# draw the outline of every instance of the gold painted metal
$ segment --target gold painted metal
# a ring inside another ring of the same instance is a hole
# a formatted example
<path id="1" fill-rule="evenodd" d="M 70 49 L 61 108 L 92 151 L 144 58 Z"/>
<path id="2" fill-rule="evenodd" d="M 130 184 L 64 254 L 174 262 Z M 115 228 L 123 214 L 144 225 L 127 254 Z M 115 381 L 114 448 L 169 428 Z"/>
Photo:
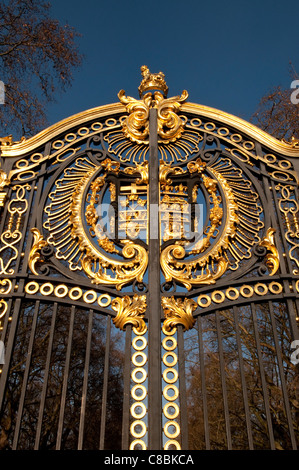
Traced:
<path id="1" fill-rule="evenodd" d="M 0 294 L 10 294 L 10 293 L 12 289 L 12 283 L 11 279 L 7 279 L 5 278 L 0 280 L 0 285 L 3 285 L 0 289 Z M 7 301 L 3 298 L 1 299 L 0 300 L 0 332 L 2 329 L 2 325 L 3 319 L 5 315 L 8 310 L 8 305 Z"/>
<path id="2" fill-rule="evenodd" d="M 148 263 L 148 257 L 147 250 L 142 246 L 129 240 L 123 240 L 123 247 L 121 253 L 124 260 L 112 257 L 107 252 L 115 251 L 112 241 L 100 237 L 100 244 L 99 249 L 91 242 L 85 231 L 81 213 L 83 195 L 90 185 L 91 189 L 90 203 L 86 210 L 86 220 L 92 230 L 97 230 L 97 216 L 95 208 L 97 193 L 104 185 L 106 173 L 101 175 L 92 182 L 93 176 L 101 169 L 111 164 L 107 160 L 103 167 L 96 167 L 86 158 L 77 159 L 72 169 L 67 168 L 64 172 L 64 176 L 55 183 L 55 189 L 50 195 L 51 203 L 44 209 L 48 217 L 43 226 L 51 233 L 47 240 L 48 244 L 54 246 L 56 250 L 55 256 L 68 262 L 71 271 L 83 270 L 94 284 L 115 285 L 118 290 L 135 279 L 141 283 Z"/>
<path id="3" fill-rule="evenodd" d="M 40 257 L 40 250 L 46 246 L 47 246 L 47 241 L 43 239 L 45 238 L 43 236 L 37 228 L 32 228 L 31 231 L 33 234 L 34 239 L 33 240 L 33 245 L 30 252 L 28 262 L 29 269 L 31 270 L 33 274 L 38 275 L 38 273 L 35 266 L 37 262 L 42 262 L 41 258 Z"/>
<path id="4" fill-rule="evenodd" d="M 269 252 L 271 252 L 266 255 L 266 264 L 268 268 L 270 271 L 270 276 L 274 275 L 277 271 L 279 267 L 280 260 L 279 259 L 279 254 L 277 249 L 274 243 L 274 237 L 275 229 L 274 229 L 270 227 L 267 231 L 265 236 L 262 239 L 259 244 L 259 246 L 264 247 L 266 247 Z"/>
<path id="5" fill-rule="evenodd" d="M 122 330 L 129 324 L 133 325 L 133 329 L 136 334 L 144 334 L 147 328 L 144 319 L 144 314 L 146 310 L 146 296 L 144 295 L 140 296 L 136 294 L 132 297 L 126 295 L 123 297 L 117 297 L 112 301 L 111 305 L 113 310 L 117 312 L 116 316 L 113 320 L 114 325 Z"/>
<path id="6" fill-rule="evenodd" d="M 172 296 L 173 297 L 162 297 L 161 301 L 164 312 L 165 319 L 163 325 L 165 329 L 169 331 L 175 327 L 179 324 L 183 325 L 185 331 L 193 327 L 195 323 L 195 319 L 193 317 L 193 313 L 197 306 L 196 302 L 194 300 L 185 298 L 184 300 L 180 299 L 181 298 L 176 299 Z"/>
<path id="7" fill-rule="evenodd" d="M 124 104 L 129 115 L 123 123 L 123 129 L 124 135 L 132 141 L 139 144 L 148 143 L 149 133 L 149 108 L 157 108 L 157 114 L 158 118 L 157 125 L 157 131 L 160 139 L 165 143 L 173 142 L 181 137 L 184 130 L 184 122 L 177 114 L 181 107 L 181 104 L 185 102 L 188 97 L 188 93 L 184 90 L 181 96 L 176 96 L 172 98 L 166 98 L 168 89 L 162 73 L 156 74 L 151 74 L 146 66 L 142 66 L 143 79 L 139 88 L 141 101 L 125 95 L 125 90 L 120 90 L 118 97 L 121 103 Z"/>

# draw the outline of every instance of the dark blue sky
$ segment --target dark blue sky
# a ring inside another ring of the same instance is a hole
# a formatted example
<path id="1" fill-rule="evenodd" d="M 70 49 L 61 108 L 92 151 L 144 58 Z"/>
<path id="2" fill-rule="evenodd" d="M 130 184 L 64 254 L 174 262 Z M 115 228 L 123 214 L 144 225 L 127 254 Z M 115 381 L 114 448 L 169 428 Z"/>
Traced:
<path id="1" fill-rule="evenodd" d="M 261 97 L 277 84 L 289 89 L 291 81 L 288 71 L 290 60 L 299 73 L 299 0 L 253 0 L 249 1 L 153 0 L 146 2 L 134 0 L 121 1 L 71 0 L 52 0 L 52 16 L 75 27 L 83 35 L 79 40 L 81 52 L 86 56 L 82 65 L 74 75 L 73 86 L 64 94 L 57 96 L 57 102 L 49 107 L 49 124 L 90 108 L 118 101 L 117 94 L 120 89 L 124 89 L 128 95 L 138 98 L 138 88 L 141 79 L 140 66 L 147 65 L 152 72 L 164 71 L 169 89 L 168 97 L 180 94 L 184 88 L 189 92 L 189 101 L 217 108 L 248 120 L 256 108 Z"/>

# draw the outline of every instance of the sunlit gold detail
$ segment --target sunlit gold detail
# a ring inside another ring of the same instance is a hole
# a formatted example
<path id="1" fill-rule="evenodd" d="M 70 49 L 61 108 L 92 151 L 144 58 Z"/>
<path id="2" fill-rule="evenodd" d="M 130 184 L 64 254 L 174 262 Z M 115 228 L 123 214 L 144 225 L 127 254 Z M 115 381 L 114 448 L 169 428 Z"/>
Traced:
<path id="1" fill-rule="evenodd" d="M 276 282 L 274 281 L 270 283 L 268 287 L 270 291 L 274 294 L 278 294 L 282 292 L 283 290 L 283 286 L 278 282 Z M 297 280 L 296 285 L 297 290 L 298 290 L 297 285 L 298 281 Z"/>
<path id="2" fill-rule="evenodd" d="M 140 174 L 140 178 L 136 178 L 136 184 L 139 185 L 144 184 L 148 184 L 149 172 L 148 166 L 148 162 L 146 161 L 138 165 L 127 167 L 123 171 L 127 174 L 133 175 L 137 173 Z"/>
<path id="3" fill-rule="evenodd" d="M 54 289 L 54 287 L 52 283 L 48 282 L 43 284 L 40 287 L 40 293 L 45 296 L 51 295 L 53 293 Z"/>
<path id="4" fill-rule="evenodd" d="M 297 147 L 299 150 L 299 139 L 298 139 L 294 136 L 292 136 L 290 141 L 285 140 L 287 139 L 282 139 L 282 142 L 288 144 L 286 145 L 290 145 L 291 147 L 296 149 Z"/>
<path id="5" fill-rule="evenodd" d="M 178 374 L 177 370 L 170 367 L 164 370 L 162 375 L 165 382 L 170 384 L 175 383 L 178 379 Z M 171 378 L 168 376 L 172 374 L 174 376 Z"/>
<path id="6" fill-rule="evenodd" d="M 146 348 L 147 344 L 147 342 L 146 337 L 138 335 L 140 336 L 135 336 L 132 341 L 132 345 L 135 350 L 138 351 L 142 351 Z M 138 345 L 137 343 L 142 343 Z"/>
<path id="7" fill-rule="evenodd" d="M 145 442 L 141 439 L 136 439 L 132 441 L 129 448 L 131 450 L 135 450 L 136 445 L 137 446 L 141 446 L 141 450 L 146 450 L 146 446 Z"/>
<path id="8" fill-rule="evenodd" d="M 146 296 L 144 295 L 140 296 L 136 294 L 132 297 L 126 295 L 123 297 L 118 297 L 113 300 L 111 304 L 113 310 L 117 312 L 116 316 L 113 320 L 114 325 L 122 330 L 129 324 L 133 325 L 133 327 L 135 334 L 144 334 L 147 328 L 144 319 L 144 314 L 146 310 Z"/>
<path id="9" fill-rule="evenodd" d="M 133 365 L 137 367 L 141 367 L 145 365 L 147 361 L 147 356 L 144 352 L 140 351 L 138 351 L 134 353 L 132 357 L 132 361 Z M 138 358 L 141 358 L 141 360 L 138 360 Z"/>
<path id="10" fill-rule="evenodd" d="M 225 295 L 222 291 L 216 290 L 218 291 L 214 291 L 211 295 L 211 298 L 214 303 L 222 303 L 225 299 Z"/>
<path id="11" fill-rule="evenodd" d="M 240 294 L 244 297 L 248 298 L 252 296 L 254 292 L 254 290 L 252 286 L 248 285 L 244 285 L 240 287 Z M 248 291 L 250 292 L 247 292 Z"/>
<path id="12" fill-rule="evenodd" d="M 266 284 L 262 283 L 258 283 L 254 285 L 254 292 L 258 295 L 266 295 L 268 291 L 268 286 Z"/>
<path id="13" fill-rule="evenodd" d="M 162 344 L 163 348 L 167 351 L 173 351 L 177 346 L 177 341 L 174 337 L 170 336 L 163 338 Z M 171 342 L 171 345 L 169 345 L 169 342 Z"/>
<path id="14" fill-rule="evenodd" d="M 97 296 L 96 292 L 92 290 L 89 290 L 85 292 L 83 296 L 83 301 L 87 303 L 93 303 L 97 300 Z M 91 295 L 91 299 L 90 297 Z"/>
<path id="15" fill-rule="evenodd" d="M 172 403 L 166 403 L 163 408 L 163 412 L 166 417 L 167 418 L 171 420 L 172 420 L 178 417 L 179 413 L 179 407 L 176 403 L 170 402 Z M 174 410 L 174 412 L 173 413 L 169 412 L 169 408 L 173 408 Z"/>
<path id="16" fill-rule="evenodd" d="M 98 303 L 100 307 L 108 307 L 111 303 L 111 298 L 109 294 L 101 294 L 98 299 Z"/>
<path id="17" fill-rule="evenodd" d="M 0 169 L 0 191 L 4 188 L 4 187 L 9 185 L 10 181 L 7 175 L 4 171 Z M 5 192 L 0 192 L 0 203 L 0 207 L 4 207 L 4 204 L 7 197 L 7 193 Z"/>
<path id="18" fill-rule="evenodd" d="M 162 297 L 161 301 L 164 312 L 165 319 L 163 325 L 166 330 L 170 331 L 171 329 L 179 324 L 183 325 L 184 330 L 188 330 L 194 326 L 195 320 L 193 317 L 193 313 L 197 306 L 196 302 L 191 299 L 186 299 L 182 300 L 181 298 L 176 299 L 173 297 Z"/>
<path id="19" fill-rule="evenodd" d="M 24 215 L 28 208 L 28 199 L 26 191 L 31 189 L 30 185 L 25 184 L 24 186 L 18 185 L 12 187 L 12 191 L 15 191 L 15 195 L 9 201 L 7 208 L 9 216 L 7 226 L 0 236 L 0 240 L 2 244 L 0 251 L 0 274 L 9 275 L 14 274 L 14 263 L 19 254 L 18 245 L 22 238 L 22 226 Z"/>
<path id="20" fill-rule="evenodd" d="M 43 261 L 39 258 L 41 257 L 40 250 L 46 246 L 47 246 L 47 242 L 48 241 L 44 240 L 43 236 L 37 228 L 32 228 L 31 231 L 33 234 L 34 239 L 33 240 L 33 245 L 30 252 L 28 261 L 28 265 L 33 274 L 38 275 L 38 273 L 35 266 L 37 262 L 41 262 Z"/>
<path id="21" fill-rule="evenodd" d="M 8 305 L 7 303 L 4 299 L 0 299 L 0 328 L 2 325 L 2 320 L 1 320 L 5 315 L 8 309 Z"/>
<path id="22" fill-rule="evenodd" d="M 146 426 L 144 422 L 140 420 L 136 420 L 131 424 L 130 429 L 130 431 L 134 438 L 141 438 L 145 435 L 147 430 Z M 141 429 L 138 433 L 135 428 L 140 425 Z"/>
<path id="23" fill-rule="evenodd" d="M 178 388 L 174 385 L 172 384 L 168 384 L 163 390 L 163 395 L 165 399 L 171 402 L 177 400 L 178 396 L 179 396 L 179 392 Z M 168 394 L 170 393 L 168 392 L 173 391 L 173 395 Z"/>
<path id="24" fill-rule="evenodd" d="M 181 107 L 181 104 L 185 102 L 188 97 L 188 93 L 184 90 L 181 96 L 176 96 L 172 98 L 166 98 L 166 93 L 167 87 L 162 73 L 156 74 L 150 74 L 147 68 L 143 65 L 143 74 L 144 78 L 140 86 L 142 100 L 138 100 L 125 95 L 125 90 L 120 90 L 118 97 L 121 103 L 125 105 L 129 115 L 123 123 L 123 131 L 125 136 L 134 142 L 141 144 L 144 143 L 148 144 L 149 128 L 149 108 L 157 108 L 157 131 L 160 139 L 166 143 L 173 142 L 181 136 L 184 129 L 184 122 L 177 114 Z M 151 90 L 154 91 L 153 95 Z"/>
<path id="25" fill-rule="evenodd" d="M 132 388 L 131 393 L 132 397 L 137 401 L 140 402 L 145 399 L 145 398 L 147 395 L 147 390 L 145 386 L 141 384 L 137 384 Z M 141 394 L 138 395 L 137 392 L 137 390 L 141 390 Z"/>
<path id="26" fill-rule="evenodd" d="M 236 288 L 232 287 L 229 287 L 226 291 L 226 297 L 230 300 L 237 300 L 239 296 L 239 292 Z"/>
<path id="27" fill-rule="evenodd" d="M 203 294 L 199 296 L 197 300 L 198 305 L 203 308 L 210 306 L 212 301 L 211 300 L 210 296 L 206 294 Z"/>
<path id="28" fill-rule="evenodd" d="M 167 351 L 163 356 L 163 358 L 162 359 L 164 364 L 168 367 L 172 367 L 176 365 L 177 361 L 177 356 L 175 352 L 171 351 Z M 170 361 L 168 360 L 169 356 L 172 360 Z"/>
<path id="29" fill-rule="evenodd" d="M 82 297 L 83 293 L 81 288 L 77 287 L 72 287 L 69 292 L 69 296 L 71 300 L 78 300 Z"/>
<path id="30" fill-rule="evenodd" d="M 50 234 L 47 240 L 49 244 L 55 247 L 56 251 L 55 256 L 59 259 L 67 261 L 71 270 L 83 270 L 94 284 L 115 285 L 118 290 L 134 280 L 141 283 L 148 263 L 147 250 L 142 246 L 129 240 L 124 240 L 121 254 L 125 260 L 115 258 L 110 256 L 90 242 L 89 238 L 85 232 L 81 209 L 85 191 L 91 182 L 94 193 L 94 201 L 90 203 L 86 216 L 88 223 L 95 228 L 96 218 L 94 211 L 97 197 L 96 192 L 101 189 L 104 183 L 105 174 L 100 175 L 92 183 L 92 178 L 102 167 L 97 167 L 86 158 L 77 159 L 74 166 L 65 170 L 62 178 L 56 181 L 54 191 L 49 195 L 51 202 L 45 209 L 48 218 L 44 224 L 44 228 L 49 230 Z M 103 240 L 101 248 L 114 252 L 111 240 Z"/>
<path id="31" fill-rule="evenodd" d="M 146 370 L 141 367 L 134 367 L 136 368 L 132 371 L 131 376 L 133 381 L 138 384 L 142 384 L 146 379 L 147 378 L 147 374 Z M 141 376 L 136 376 L 139 375 Z"/>
<path id="32" fill-rule="evenodd" d="M 27 284 L 26 284 L 25 288 L 25 292 L 32 295 L 36 293 L 39 289 L 39 285 L 36 281 L 32 281 Z"/>
<path id="33" fill-rule="evenodd" d="M 146 406 L 141 402 L 137 402 L 133 403 L 130 409 L 131 415 L 136 419 L 142 419 L 145 415 L 147 411 Z M 141 408 L 141 412 L 137 412 L 136 409 L 137 408 Z"/>
<path id="34" fill-rule="evenodd" d="M 175 421 L 171 420 L 166 423 L 163 430 L 164 430 L 165 435 L 169 438 L 175 439 L 175 438 L 179 436 L 180 432 L 180 428 L 179 424 Z M 175 430 L 174 432 L 170 432 L 169 429 L 171 426 L 175 428 Z"/>
<path id="35" fill-rule="evenodd" d="M 291 261 L 295 267 L 293 270 L 293 275 L 299 275 L 299 261 L 298 257 L 299 243 L 299 206 L 296 195 L 294 186 L 289 184 L 285 185 L 279 184 L 275 186 L 277 192 L 279 208 L 283 216 L 283 221 L 285 225 L 286 229 L 284 236 L 286 240 L 289 245 L 289 257 Z"/>
<path id="36" fill-rule="evenodd" d="M 176 450 L 181 450 L 181 447 L 179 443 L 177 443 L 179 442 L 173 439 L 171 439 L 167 441 L 164 446 L 164 450 L 168 450 L 172 447 L 175 447 Z"/>
<path id="37" fill-rule="evenodd" d="M 11 291 L 12 287 L 12 283 L 11 279 L 1 279 L 0 281 L 0 285 L 4 286 L 0 288 L 0 294 L 9 294 Z"/>
<path id="38" fill-rule="evenodd" d="M 54 295 L 57 297 L 61 298 L 65 297 L 68 293 L 68 287 L 66 285 L 60 284 L 61 285 L 57 285 L 54 290 Z"/>
<path id="39" fill-rule="evenodd" d="M 262 239 L 259 244 L 259 246 L 264 247 L 266 247 L 269 252 L 271 252 L 266 255 L 266 265 L 270 271 L 270 276 L 274 275 L 277 271 L 279 267 L 279 254 L 277 249 L 274 243 L 274 237 L 275 229 L 269 227 L 266 233 L 266 234 Z"/>

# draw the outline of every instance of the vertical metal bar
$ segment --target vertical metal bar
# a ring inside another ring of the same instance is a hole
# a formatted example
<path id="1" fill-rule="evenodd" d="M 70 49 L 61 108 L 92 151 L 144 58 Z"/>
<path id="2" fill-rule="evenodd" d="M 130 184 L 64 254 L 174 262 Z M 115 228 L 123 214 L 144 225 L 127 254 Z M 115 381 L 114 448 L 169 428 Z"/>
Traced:
<path id="1" fill-rule="evenodd" d="M 130 324 L 126 328 L 125 348 L 124 363 L 124 386 L 123 409 L 122 436 L 122 450 L 128 450 L 129 446 L 129 435 L 130 413 L 130 392 L 131 370 L 131 344 L 132 328 Z"/>
<path id="2" fill-rule="evenodd" d="M 265 409 L 267 425 L 268 429 L 270 444 L 272 450 L 275 450 L 275 443 L 272 424 L 271 415 L 269 405 L 267 386 L 265 374 L 263 364 L 262 356 L 261 347 L 258 328 L 257 322 L 257 318 L 255 304 L 251 302 L 251 309 L 253 321 L 254 331 L 255 338 L 258 357 L 259 367 L 261 379 L 263 393 Z"/>
<path id="3" fill-rule="evenodd" d="M 216 321 L 216 325 L 218 344 L 219 355 L 220 365 L 220 373 L 221 377 L 222 391 L 224 407 L 225 425 L 226 429 L 227 443 L 228 450 L 232 450 L 232 445 L 230 425 L 229 412 L 227 392 L 225 376 L 225 365 L 223 353 L 222 339 L 221 334 L 220 325 L 219 312 L 218 309 L 215 313 Z"/>
<path id="4" fill-rule="evenodd" d="M 269 308 L 272 328 L 273 332 L 274 342 L 275 346 L 281 384 L 282 393 L 284 401 L 286 413 L 290 434 L 293 450 L 297 450 L 296 438 L 294 433 L 293 422 L 289 404 L 288 394 L 285 379 L 284 371 L 281 354 L 281 349 L 279 345 L 279 342 L 276 327 L 276 321 L 275 319 L 273 305 L 271 301 L 269 301 Z"/>
<path id="5" fill-rule="evenodd" d="M 88 379 L 90 359 L 91 343 L 92 333 L 93 315 L 93 311 L 91 308 L 89 311 L 88 330 L 86 342 L 85 362 L 84 369 L 84 377 L 83 382 L 81 402 L 80 419 L 79 427 L 78 446 L 78 450 L 83 450 L 84 429 L 85 419 L 86 403 L 87 395 Z"/>
<path id="6" fill-rule="evenodd" d="M 34 450 L 38 450 L 39 448 L 41 435 L 43 416 L 47 389 L 51 358 L 53 342 L 54 337 L 55 325 L 58 305 L 56 301 L 53 307 L 53 311 L 51 325 L 48 347 L 46 362 L 44 377 L 43 387 L 41 397 L 37 427 L 35 442 Z"/>
<path id="7" fill-rule="evenodd" d="M 159 217 L 158 213 L 159 201 L 159 172 L 158 149 L 157 122 L 157 109 L 150 109 L 149 122 L 150 135 L 149 136 L 149 220 L 148 224 L 149 230 L 149 264 L 148 287 L 149 291 L 148 298 L 148 334 L 149 354 L 148 356 L 149 364 L 148 397 L 149 419 L 148 427 L 149 429 L 149 450 L 158 450 L 162 448 L 162 397 L 161 358 L 161 311 L 160 288 L 160 251 L 159 228 Z"/>
<path id="8" fill-rule="evenodd" d="M 56 443 L 56 449 L 60 451 L 62 438 L 63 428 L 64 414 L 65 410 L 66 398 L 68 383 L 69 371 L 71 354 L 72 344 L 72 340 L 74 327 L 75 311 L 75 307 L 74 304 L 71 308 L 70 322 L 69 327 L 69 332 L 68 336 L 65 366 L 63 384 L 62 388 L 61 403 L 60 407 L 58 427 Z"/>
<path id="9" fill-rule="evenodd" d="M 181 446 L 183 450 L 188 450 L 189 446 L 188 439 L 188 417 L 187 400 L 186 385 L 185 366 L 184 343 L 184 337 L 183 330 L 181 325 L 177 326 L 178 350 L 178 363 L 179 383 L 180 411 L 181 421 L 180 419 L 181 437 Z"/>
<path id="10" fill-rule="evenodd" d="M 233 308 L 236 338 L 239 360 L 239 366 L 241 381 L 242 390 L 244 406 L 246 423 L 247 432 L 249 448 L 250 450 L 254 450 L 253 443 L 252 430 L 251 426 L 250 413 L 248 402 L 247 388 L 244 370 L 244 366 L 242 352 L 242 346 L 240 337 L 239 322 L 239 318 L 237 308 L 235 305 Z"/>
<path id="11" fill-rule="evenodd" d="M 203 343 L 202 326 L 201 321 L 202 323 L 202 318 L 198 316 L 197 323 L 198 336 L 199 350 L 199 361 L 200 365 L 201 385 L 202 390 L 203 410 L 204 427 L 205 435 L 206 450 L 210 450 L 210 436 L 209 427 L 208 414 L 207 393 L 205 375 L 204 351 Z"/>
<path id="12" fill-rule="evenodd" d="M 40 301 L 36 301 L 32 323 L 28 349 L 26 360 L 26 364 L 24 373 L 22 386 L 20 399 L 18 408 L 16 424 L 12 448 L 13 450 L 17 449 L 18 442 L 21 423 L 25 398 L 26 393 L 30 367 L 31 364 L 33 347 L 36 328 L 39 309 L 40 305 Z"/>
<path id="13" fill-rule="evenodd" d="M 99 450 L 104 450 L 105 442 L 105 431 L 106 421 L 107 401 L 108 389 L 109 367 L 110 348 L 111 326 L 111 315 L 107 316 L 106 337 L 105 355 L 104 364 L 104 370 L 102 398 L 101 422 L 100 429 L 100 439 Z"/>

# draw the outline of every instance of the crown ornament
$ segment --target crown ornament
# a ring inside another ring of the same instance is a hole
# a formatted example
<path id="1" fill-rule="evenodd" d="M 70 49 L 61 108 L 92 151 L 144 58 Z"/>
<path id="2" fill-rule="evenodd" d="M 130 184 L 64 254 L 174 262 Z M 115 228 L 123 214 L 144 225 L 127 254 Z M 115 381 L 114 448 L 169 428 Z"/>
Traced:
<path id="1" fill-rule="evenodd" d="M 143 78 L 138 89 L 139 91 L 140 99 L 146 93 L 150 91 L 157 91 L 161 92 L 166 99 L 168 92 L 168 87 L 165 80 L 165 76 L 163 72 L 154 73 L 150 73 L 150 69 L 146 66 L 144 64 L 141 68 L 141 73 Z"/>

